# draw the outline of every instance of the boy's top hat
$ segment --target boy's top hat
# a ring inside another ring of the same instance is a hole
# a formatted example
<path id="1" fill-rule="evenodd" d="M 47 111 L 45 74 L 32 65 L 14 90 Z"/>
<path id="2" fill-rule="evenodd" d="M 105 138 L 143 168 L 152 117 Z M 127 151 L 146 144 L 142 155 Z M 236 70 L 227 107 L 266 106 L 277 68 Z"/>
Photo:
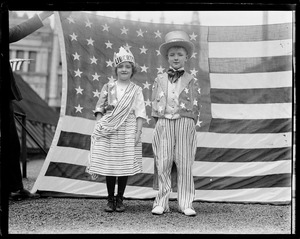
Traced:
<path id="1" fill-rule="evenodd" d="M 167 55 L 168 51 L 170 48 L 175 46 L 178 47 L 182 47 L 186 49 L 189 59 L 192 55 L 194 50 L 194 45 L 189 39 L 189 37 L 186 32 L 182 31 L 173 31 L 168 33 L 167 33 L 165 37 L 165 43 L 161 44 L 159 48 L 160 53 L 163 57 L 167 59 Z"/>
<path id="2" fill-rule="evenodd" d="M 135 65 L 135 60 L 133 55 L 129 49 L 125 49 L 124 47 L 120 47 L 118 53 L 114 53 L 114 63 L 115 67 L 122 63 L 126 61 L 131 62 Z"/>

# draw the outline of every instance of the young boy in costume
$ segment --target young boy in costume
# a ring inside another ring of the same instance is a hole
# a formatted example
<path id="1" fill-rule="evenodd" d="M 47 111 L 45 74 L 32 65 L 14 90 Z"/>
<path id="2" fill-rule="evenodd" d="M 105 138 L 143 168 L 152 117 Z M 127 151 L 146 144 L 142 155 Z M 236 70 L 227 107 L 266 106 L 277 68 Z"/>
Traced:
<path id="1" fill-rule="evenodd" d="M 194 182 L 192 172 L 192 167 L 194 160 L 197 146 L 196 139 L 196 132 L 195 128 L 199 115 L 199 109 L 200 105 L 198 101 L 199 95 L 199 88 L 197 80 L 190 74 L 184 70 L 185 64 L 192 55 L 194 50 L 194 46 L 185 32 L 181 31 L 171 31 L 165 37 L 165 43 L 162 44 L 159 49 L 163 58 L 168 61 L 170 67 L 167 73 L 160 74 L 155 80 L 152 91 L 152 115 L 156 121 L 152 142 L 153 151 L 155 156 L 158 178 L 158 193 L 154 201 L 152 213 L 156 215 L 160 215 L 169 211 L 169 207 L 168 203 L 171 190 L 171 171 L 173 162 L 175 162 L 177 170 L 177 179 L 178 203 L 179 211 L 188 216 L 195 216 L 196 214 L 192 204 L 195 194 Z"/>

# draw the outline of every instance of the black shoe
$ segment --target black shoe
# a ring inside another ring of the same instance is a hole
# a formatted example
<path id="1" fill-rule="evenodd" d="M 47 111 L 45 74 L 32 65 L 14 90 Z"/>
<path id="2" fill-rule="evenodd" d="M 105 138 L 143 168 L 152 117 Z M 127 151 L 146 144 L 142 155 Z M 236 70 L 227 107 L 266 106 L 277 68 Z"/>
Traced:
<path id="1" fill-rule="evenodd" d="M 29 191 L 25 189 L 23 189 L 13 192 L 10 193 L 10 198 L 13 200 L 17 200 L 19 201 L 25 199 L 35 199 L 40 198 L 40 195 L 36 193 L 30 193 Z"/>
<path id="2" fill-rule="evenodd" d="M 125 211 L 125 207 L 123 203 L 123 198 L 122 196 L 118 196 L 117 194 L 116 201 L 116 210 L 117 212 L 121 212 Z"/>
<path id="3" fill-rule="evenodd" d="M 114 197 L 110 197 L 109 195 L 108 200 L 105 210 L 107 212 L 113 212 L 115 209 L 115 201 Z"/>

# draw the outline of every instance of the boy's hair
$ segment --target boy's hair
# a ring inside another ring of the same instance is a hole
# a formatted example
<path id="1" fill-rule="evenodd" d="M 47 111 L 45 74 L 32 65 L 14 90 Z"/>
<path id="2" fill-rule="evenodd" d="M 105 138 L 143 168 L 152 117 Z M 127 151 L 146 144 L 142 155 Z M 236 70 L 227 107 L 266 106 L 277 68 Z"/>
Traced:
<path id="1" fill-rule="evenodd" d="M 132 76 L 138 72 L 138 67 L 137 63 L 133 64 L 132 62 L 128 62 L 131 64 L 132 68 L 132 73 L 130 77 L 130 78 L 134 77 Z M 115 67 L 114 68 L 114 72 L 117 77 L 117 70 L 118 66 L 117 66 Z"/>
<path id="2" fill-rule="evenodd" d="M 168 56 L 170 49 L 174 48 L 177 49 L 181 49 L 179 48 L 185 49 L 183 50 L 187 53 L 185 54 L 188 55 L 188 53 L 185 47 L 181 46 L 171 46 L 167 51 L 167 56 L 166 56 L 168 60 Z"/>

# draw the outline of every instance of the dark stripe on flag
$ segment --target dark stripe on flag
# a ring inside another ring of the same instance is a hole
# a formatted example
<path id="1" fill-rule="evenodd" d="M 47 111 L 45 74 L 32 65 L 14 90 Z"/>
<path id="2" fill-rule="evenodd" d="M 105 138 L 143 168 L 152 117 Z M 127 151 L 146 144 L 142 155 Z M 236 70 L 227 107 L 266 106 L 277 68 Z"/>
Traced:
<path id="1" fill-rule="evenodd" d="M 209 26 L 209 33 L 208 42 L 245 42 L 260 41 L 277 40 L 292 39 L 292 27 L 296 24 L 288 23 L 283 24 L 274 24 L 266 25 L 244 26 L 224 26 L 220 27 L 216 26 Z"/>
<path id="2" fill-rule="evenodd" d="M 225 119 L 213 118 L 210 124 L 209 132 L 220 133 L 240 133 L 244 134 L 259 133 L 277 133 L 292 132 L 292 119 L 261 119 L 245 120 Z"/>
<path id="3" fill-rule="evenodd" d="M 210 148 L 198 147 L 196 153 L 195 161 L 216 162 L 270 162 L 282 160 L 291 160 L 291 147 L 275 148 L 250 149 L 233 149 L 223 148 Z"/>
<path id="4" fill-rule="evenodd" d="M 284 87 L 282 88 L 275 88 L 253 89 L 211 89 L 211 103 L 238 104 L 254 104 L 277 103 L 288 103 L 292 102 L 292 87 Z"/>
<path id="5" fill-rule="evenodd" d="M 61 131 L 60 136 L 58 141 L 57 146 L 67 147 L 71 147 L 81 149 L 90 150 L 91 136 L 73 132 L 69 132 Z"/>
<path id="6" fill-rule="evenodd" d="M 248 73 L 263 72 L 292 71 L 292 56 L 289 55 L 287 56 L 260 57 L 236 58 L 209 58 L 210 73 Z"/>
<path id="7" fill-rule="evenodd" d="M 197 190 L 221 190 L 253 188 L 281 187 L 289 187 L 291 184 L 291 174 L 275 174 L 273 175 L 258 176 L 246 177 L 202 177 L 194 176 L 195 188 Z M 99 176 L 96 180 L 92 180 L 89 174 L 85 172 L 85 166 L 63 163 L 51 162 L 46 172 L 45 176 L 60 177 L 77 180 L 92 181 L 94 182 L 105 183 L 105 176 Z M 146 187 L 153 187 L 153 174 L 142 173 L 129 177 L 127 185 L 129 186 Z"/>

